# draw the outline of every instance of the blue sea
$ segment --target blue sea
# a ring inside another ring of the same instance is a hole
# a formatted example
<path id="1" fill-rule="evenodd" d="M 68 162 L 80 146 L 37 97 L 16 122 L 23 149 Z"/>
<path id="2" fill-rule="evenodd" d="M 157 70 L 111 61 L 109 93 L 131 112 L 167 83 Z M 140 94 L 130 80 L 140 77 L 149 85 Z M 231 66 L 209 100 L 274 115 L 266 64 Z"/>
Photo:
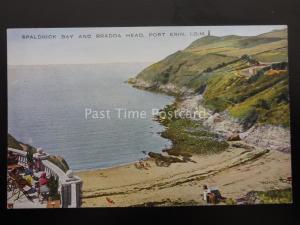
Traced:
<path id="1" fill-rule="evenodd" d="M 162 108 L 173 101 L 173 97 L 136 89 L 124 82 L 130 77 L 134 76 L 149 64 L 142 63 L 122 64 L 61 65 L 15 66 L 9 66 L 8 71 L 8 132 L 18 140 L 36 147 L 40 147 L 50 154 L 59 155 L 65 158 L 72 170 L 76 171 L 110 167 L 135 161 L 146 156 L 142 151 L 160 152 L 164 148 L 171 145 L 169 140 L 162 138 L 159 134 L 164 128 L 158 123 L 153 121 L 152 110 Z M 139 112 L 144 111 L 143 116 L 137 117 L 135 113 L 130 119 L 124 116 L 125 111 Z M 110 111 L 109 117 L 103 117 L 104 111 Z M 121 107 L 120 114 L 117 112 Z"/>

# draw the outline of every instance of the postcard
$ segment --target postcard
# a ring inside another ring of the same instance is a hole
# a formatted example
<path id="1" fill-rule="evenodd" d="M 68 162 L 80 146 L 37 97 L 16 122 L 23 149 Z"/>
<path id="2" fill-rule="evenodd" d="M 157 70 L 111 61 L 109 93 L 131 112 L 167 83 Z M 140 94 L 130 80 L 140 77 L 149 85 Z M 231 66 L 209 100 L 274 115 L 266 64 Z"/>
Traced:
<path id="1" fill-rule="evenodd" d="M 288 51 L 288 27 L 284 25 L 249 25 L 245 26 L 206 26 L 51 28 L 16 28 L 7 30 L 8 126 L 7 173 L 7 208 L 69 208 L 92 207 L 146 207 L 228 205 L 271 204 L 292 203 L 292 193 Z"/>

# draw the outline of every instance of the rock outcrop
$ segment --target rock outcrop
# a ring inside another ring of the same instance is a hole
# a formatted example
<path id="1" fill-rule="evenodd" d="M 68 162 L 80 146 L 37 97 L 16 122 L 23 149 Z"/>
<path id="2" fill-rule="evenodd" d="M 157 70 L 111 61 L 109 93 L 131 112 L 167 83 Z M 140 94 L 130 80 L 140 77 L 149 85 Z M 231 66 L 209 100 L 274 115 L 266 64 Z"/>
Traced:
<path id="1" fill-rule="evenodd" d="M 206 110 L 208 117 L 203 120 L 203 125 L 211 131 L 217 133 L 222 136 L 229 141 L 237 141 L 242 140 L 249 144 L 259 147 L 272 150 L 276 150 L 284 152 L 291 152 L 290 141 L 290 132 L 288 129 L 281 126 L 267 125 L 256 123 L 250 129 L 245 129 L 242 123 L 238 120 L 231 117 L 228 112 L 214 113 L 204 108 L 201 104 L 202 97 L 196 96 L 191 96 L 186 98 L 183 102 L 179 103 L 179 107 L 187 109 L 193 110 L 201 108 L 202 110 Z"/>
<path id="2" fill-rule="evenodd" d="M 260 147 L 268 149 L 281 151 L 284 152 L 290 152 L 291 148 L 290 141 L 290 131 L 282 127 L 278 126 L 266 125 L 262 125 L 256 124 L 248 130 L 247 131 L 240 134 L 241 138 L 247 143 L 253 144 Z"/>
<path id="3" fill-rule="evenodd" d="M 138 88 L 149 90 L 153 90 L 161 92 L 168 94 L 177 95 L 190 94 L 194 92 L 194 91 L 186 87 L 180 87 L 180 88 L 176 85 L 171 83 L 163 84 L 162 84 L 158 82 L 144 81 L 146 80 L 136 78 L 132 78 L 128 80 L 128 83 L 132 84 L 133 87 Z"/>

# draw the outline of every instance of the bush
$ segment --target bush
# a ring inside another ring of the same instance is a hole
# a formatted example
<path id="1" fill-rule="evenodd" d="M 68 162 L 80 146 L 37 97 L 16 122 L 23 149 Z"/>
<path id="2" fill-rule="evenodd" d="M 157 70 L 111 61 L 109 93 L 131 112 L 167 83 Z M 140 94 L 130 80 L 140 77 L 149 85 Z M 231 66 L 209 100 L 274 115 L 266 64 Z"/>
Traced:
<path id="1" fill-rule="evenodd" d="M 269 104 L 266 100 L 262 99 L 259 99 L 256 105 L 257 107 L 268 110 L 271 108 L 270 102 Z"/>
<path id="2" fill-rule="evenodd" d="M 60 194 L 58 192 L 58 188 L 59 184 L 58 179 L 57 179 L 53 176 L 51 176 L 48 183 L 49 189 L 49 198 L 50 196 L 52 200 L 59 200 L 60 198 Z"/>
<path id="3" fill-rule="evenodd" d="M 259 115 L 257 111 L 255 110 L 257 109 L 251 108 L 246 114 L 242 120 L 242 122 L 244 129 L 249 129 L 258 119 Z"/>
<path id="4" fill-rule="evenodd" d="M 222 97 L 215 97 L 213 98 L 204 100 L 204 103 L 206 107 L 215 112 L 221 112 L 225 110 L 228 106 L 232 104 L 232 101 L 229 105 L 229 102 L 225 99 Z"/>
<path id="5" fill-rule="evenodd" d="M 208 73 L 213 71 L 214 70 L 210 67 L 209 67 L 205 70 L 203 71 L 206 72 Z"/>
<path id="6" fill-rule="evenodd" d="M 287 69 L 288 65 L 288 63 L 286 62 L 282 62 L 280 63 L 276 63 L 271 65 L 271 68 L 275 70 L 283 70 Z"/>
<path id="7" fill-rule="evenodd" d="M 264 192 L 258 192 L 259 197 L 262 203 L 265 204 L 274 204 L 291 203 L 292 201 L 292 190 L 291 188 L 287 188 L 287 189 L 276 190 L 272 190 Z"/>
<path id="8" fill-rule="evenodd" d="M 237 202 L 233 199 L 231 198 L 227 198 L 229 199 L 226 199 L 225 204 L 228 205 L 235 205 L 236 203 Z"/>
<path id="9" fill-rule="evenodd" d="M 289 101 L 289 94 L 287 89 L 286 89 L 275 98 L 277 103 L 282 103 L 280 102 L 288 103 Z"/>
<path id="10" fill-rule="evenodd" d="M 259 62 L 250 56 L 246 54 L 244 55 L 242 55 L 241 58 L 242 59 L 247 61 L 251 63 L 252 64 L 256 64 Z"/>

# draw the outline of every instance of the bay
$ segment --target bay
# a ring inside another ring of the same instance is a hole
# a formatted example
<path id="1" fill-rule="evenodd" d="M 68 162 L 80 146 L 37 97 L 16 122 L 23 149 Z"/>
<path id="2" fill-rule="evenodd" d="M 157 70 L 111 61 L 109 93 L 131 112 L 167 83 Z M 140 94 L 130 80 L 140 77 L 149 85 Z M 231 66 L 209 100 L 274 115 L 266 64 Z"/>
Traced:
<path id="1" fill-rule="evenodd" d="M 159 134 L 164 128 L 153 120 L 152 110 L 162 108 L 173 101 L 173 97 L 136 89 L 124 82 L 130 77 L 134 76 L 149 64 L 141 63 L 124 63 L 120 64 L 61 65 L 12 66 L 8 66 L 8 132 L 20 141 L 42 148 L 48 153 L 63 156 L 74 171 L 110 167 L 135 161 L 146 156 L 141 151 L 160 152 L 162 149 L 171 145 L 169 140 L 162 138 Z M 137 118 L 126 119 L 118 117 L 116 108 L 122 108 L 128 111 L 146 111 L 147 115 L 145 119 Z M 86 118 L 85 113 L 87 108 L 95 110 L 110 110 L 111 118 L 98 119 Z"/>

